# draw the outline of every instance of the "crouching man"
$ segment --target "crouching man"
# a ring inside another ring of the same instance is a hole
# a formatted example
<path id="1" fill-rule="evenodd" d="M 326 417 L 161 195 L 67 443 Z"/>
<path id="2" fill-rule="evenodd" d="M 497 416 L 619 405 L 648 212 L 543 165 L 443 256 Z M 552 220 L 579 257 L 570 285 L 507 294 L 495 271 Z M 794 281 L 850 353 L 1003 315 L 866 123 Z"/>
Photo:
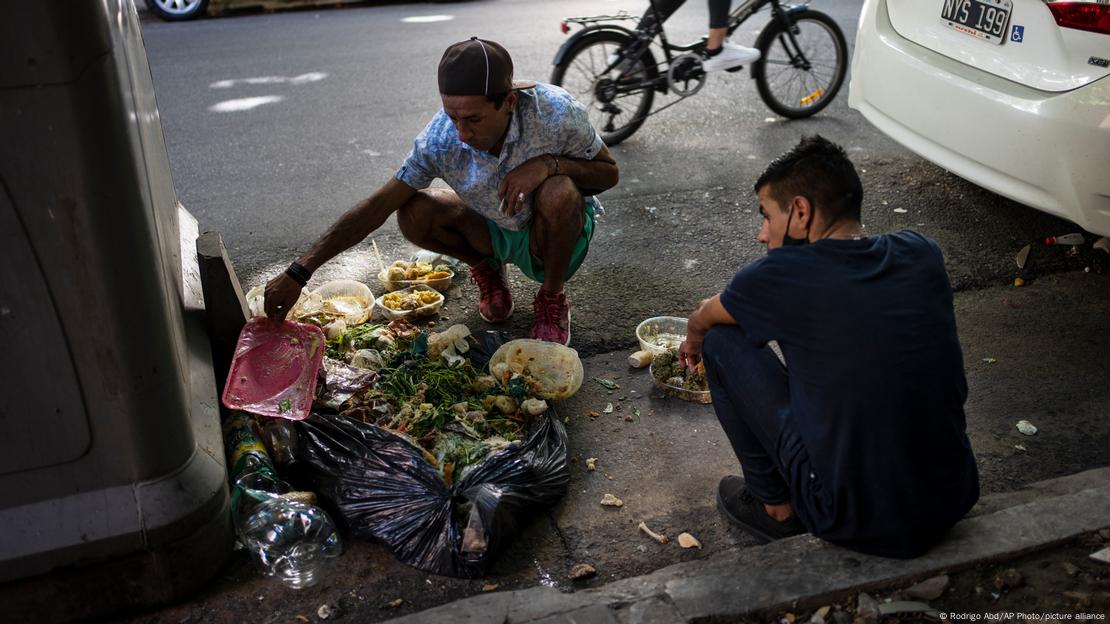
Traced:
<path id="1" fill-rule="evenodd" d="M 910 229 L 871 237 L 863 235 L 860 217 L 863 185 L 842 148 L 820 137 L 809 137 L 770 164 L 754 185 L 763 222 L 757 239 L 769 249 L 767 255 L 741 268 L 720 294 L 702 302 L 689 317 L 687 341 L 680 346 L 680 356 L 689 367 L 704 362 L 716 414 L 740 462 L 744 477 L 726 476 L 718 486 L 718 507 L 728 519 L 764 542 L 807 532 L 825 540 L 863 553 L 902 558 L 917 557 L 934 545 L 975 504 L 979 493 L 977 469 L 965 428 L 966 382 L 954 314 L 952 292 L 938 245 Z M 780 345 L 786 366 L 767 345 L 772 340 Z"/>
<path id="2" fill-rule="evenodd" d="M 422 131 L 398 173 L 380 189 L 345 213 L 308 251 L 266 286 L 265 307 L 269 317 L 283 320 L 313 272 L 325 262 L 366 238 L 395 212 L 402 235 L 420 247 L 464 260 L 480 290 L 479 313 L 488 323 L 507 321 L 514 307 L 505 272 L 505 264 L 516 264 L 524 274 L 541 284 L 533 304 L 532 338 L 567 344 L 570 338 L 569 307 L 563 285 L 584 260 L 593 234 L 597 202 L 593 195 L 617 185 L 618 166 L 590 122 L 585 108 L 560 87 L 513 80 L 513 64 L 508 52 L 498 43 L 475 38 L 452 45 L 444 52 L 437 75 L 443 108 Z M 435 177 L 444 180 L 451 189 L 427 189 Z"/>

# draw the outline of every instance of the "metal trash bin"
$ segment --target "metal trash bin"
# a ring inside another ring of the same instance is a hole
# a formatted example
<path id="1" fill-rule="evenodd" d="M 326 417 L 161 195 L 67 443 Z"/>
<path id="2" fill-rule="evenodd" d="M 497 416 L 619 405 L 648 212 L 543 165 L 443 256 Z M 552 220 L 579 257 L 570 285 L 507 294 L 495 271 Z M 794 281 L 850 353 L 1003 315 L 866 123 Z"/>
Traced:
<path id="1" fill-rule="evenodd" d="M 18 621 L 68 620 L 172 600 L 209 580 L 224 563 L 233 545 L 216 388 L 195 250 L 196 222 L 177 202 L 137 13 L 131 0 L 68 3 L 16 0 L 0 3 L 0 230 L 0 518 L 0 600 L 4 613 Z"/>

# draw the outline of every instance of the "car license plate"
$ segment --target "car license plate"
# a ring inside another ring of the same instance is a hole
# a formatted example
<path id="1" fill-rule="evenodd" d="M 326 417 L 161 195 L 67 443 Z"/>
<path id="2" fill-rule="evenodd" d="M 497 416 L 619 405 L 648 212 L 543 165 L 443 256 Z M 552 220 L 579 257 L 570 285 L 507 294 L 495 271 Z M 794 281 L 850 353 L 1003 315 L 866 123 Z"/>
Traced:
<path id="1" fill-rule="evenodd" d="M 1005 40 L 1003 34 L 1007 25 L 1012 7 L 1012 0 L 943 0 L 941 15 L 941 22 L 956 30 L 991 43 L 1000 44 Z"/>

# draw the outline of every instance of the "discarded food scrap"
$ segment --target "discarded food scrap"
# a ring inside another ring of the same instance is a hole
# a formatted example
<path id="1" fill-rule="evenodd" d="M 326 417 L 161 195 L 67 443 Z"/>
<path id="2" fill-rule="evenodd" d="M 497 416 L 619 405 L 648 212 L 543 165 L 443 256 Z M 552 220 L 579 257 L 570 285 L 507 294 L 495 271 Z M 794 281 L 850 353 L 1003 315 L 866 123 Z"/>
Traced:
<path id="1" fill-rule="evenodd" d="M 597 458 L 587 458 L 586 461 L 587 469 L 590 471 L 595 471 L 596 469 Z"/>
<path id="2" fill-rule="evenodd" d="M 630 367 L 637 368 L 642 368 L 649 365 L 652 359 L 652 353 L 645 350 L 641 350 L 633 353 L 628 357 L 628 363 Z"/>
<path id="3" fill-rule="evenodd" d="M 644 522 L 640 522 L 638 526 L 639 530 L 655 541 L 660 544 L 666 544 L 670 541 L 666 536 L 652 531 Z"/>
<path id="4" fill-rule="evenodd" d="M 685 531 L 678 536 L 677 540 L 680 546 L 685 549 L 694 548 L 701 549 L 702 547 L 700 541 L 690 534 Z"/>
<path id="5" fill-rule="evenodd" d="M 379 279 L 387 291 L 393 291 L 402 289 L 417 283 L 424 284 L 441 291 L 450 285 L 454 273 L 448 265 L 444 264 L 433 265 L 427 262 L 408 262 L 399 260 L 394 262 L 387 268 L 379 274 Z"/>
<path id="6" fill-rule="evenodd" d="M 574 566 L 570 572 L 570 578 L 573 580 L 581 580 L 596 576 L 596 570 L 592 565 L 583 563 Z"/>
<path id="7" fill-rule="evenodd" d="M 612 494 L 606 493 L 601 500 L 600 504 L 604 506 L 620 507 L 624 505 L 623 501 Z"/>
<path id="8" fill-rule="evenodd" d="M 651 365 L 651 371 L 655 380 L 665 385 L 687 390 L 700 391 L 707 391 L 708 387 L 703 362 L 699 363 L 693 372 L 687 369 L 678 358 L 677 349 L 671 349 L 655 356 Z"/>
<path id="9" fill-rule="evenodd" d="M 608 379 L 595 377 L 593 380 L 608 390 L 613 390 L 618 389 L 621 387 L 613 381 Z"/>

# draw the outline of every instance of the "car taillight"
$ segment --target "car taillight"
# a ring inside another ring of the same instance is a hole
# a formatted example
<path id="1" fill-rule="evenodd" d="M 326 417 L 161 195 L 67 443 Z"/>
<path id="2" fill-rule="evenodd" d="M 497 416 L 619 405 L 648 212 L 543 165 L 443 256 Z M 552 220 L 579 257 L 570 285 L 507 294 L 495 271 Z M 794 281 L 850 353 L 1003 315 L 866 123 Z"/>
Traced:
<path id="1" fill-rule="evenodd" d="M 1084 1 L 1047 1 L 1046 5 L 1050 10 L 1059 26 L 1105 34 L 1110 34 L 1110 5 L 1103 0 L 1086 0 Z"/>

